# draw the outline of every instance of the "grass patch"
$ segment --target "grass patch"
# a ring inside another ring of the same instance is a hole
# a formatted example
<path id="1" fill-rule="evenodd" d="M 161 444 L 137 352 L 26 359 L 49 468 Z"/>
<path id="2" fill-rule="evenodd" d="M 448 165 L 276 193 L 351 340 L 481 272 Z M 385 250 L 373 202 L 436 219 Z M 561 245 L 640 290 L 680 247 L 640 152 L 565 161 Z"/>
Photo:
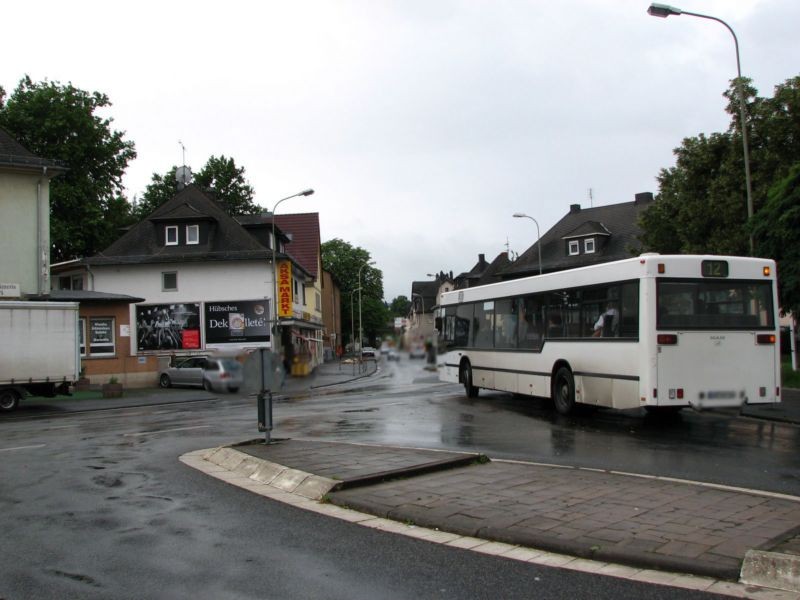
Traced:
<path id="1" fill-rule="evenodd" d="M 792 370 L 791 357 L 782 358 L 781 366 L 782 382 L 782 387 L 787 388 L 800 388 L 800 370 L 796 371 Z"/>

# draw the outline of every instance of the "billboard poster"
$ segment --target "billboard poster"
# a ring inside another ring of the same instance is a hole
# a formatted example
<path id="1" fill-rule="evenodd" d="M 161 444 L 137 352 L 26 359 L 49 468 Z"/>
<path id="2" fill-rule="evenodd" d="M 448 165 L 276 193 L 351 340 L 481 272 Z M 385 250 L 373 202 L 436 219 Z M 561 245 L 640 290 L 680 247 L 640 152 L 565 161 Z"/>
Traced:
<path id="1" fill-rule="evenodd" d="M 278 263 L 278 316 L 291 318 L 293 316 L 292 307 L 292 266 L 290 261 L 284 260 Z"/>
<path id="2" fill-rule="evenodd" d="M 136 305 L 137 347 L 139 351 L 200 349 L 200 303 L 180 303 L 178 304 Z"/>
<path id="3" fill-rule="evenodd" d="M 216 302 L 205 302 L 205 334 L 206 344 L 266 342 L 270 340 L 269 331 L 270 314 L 268 299 L 255 300 Z"/>

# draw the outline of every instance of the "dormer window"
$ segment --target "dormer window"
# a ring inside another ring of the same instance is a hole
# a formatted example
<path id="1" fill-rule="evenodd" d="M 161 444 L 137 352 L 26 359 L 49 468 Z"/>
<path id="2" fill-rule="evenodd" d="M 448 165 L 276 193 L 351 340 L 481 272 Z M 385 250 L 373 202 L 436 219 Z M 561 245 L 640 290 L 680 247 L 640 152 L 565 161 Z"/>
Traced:
<path id="1" fill-rule="evenodd" d="M 169 246 L 172 245 L 178 245 L 179 242 L 178 237 L 178 226 L 166 226 L 165 231 L 165 245 Z"/>
<path id="2" fill-rule="evenodd" d="M 199 244 L 199 225 L 186 225 L 186 241 L 187 245 Z"/>
<path id="3" fill-rule="evenodd" d="M 595 251 L 595 242 L 594 238 L 589 238 L 584 241 L 584 252 L 587 254 L 594 253 Z"/>
<path id="4" fill-rule="evenodd" d="M 570 256 L 578 255 L 580 252 L 580 244 L 578 240 L 572 240 L 568 242 L 568 252 Z"/>

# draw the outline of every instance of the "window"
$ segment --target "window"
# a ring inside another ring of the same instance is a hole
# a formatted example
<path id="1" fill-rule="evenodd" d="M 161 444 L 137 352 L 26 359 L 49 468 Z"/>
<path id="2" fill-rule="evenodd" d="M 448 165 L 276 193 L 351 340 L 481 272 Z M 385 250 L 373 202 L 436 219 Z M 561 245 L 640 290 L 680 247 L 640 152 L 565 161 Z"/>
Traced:
<path id="1" fill-rule="evenodd" d="M 79 338 L 80 356 L 84 358 L 87 354 L 86 349 L 86 318 L 79 318 Z"/>
<path id="2" fill-rule="evenodd" d="M 658 279 L 657 284 L 657 329 L 773 329 L 772 287 L 770 281 L 700 280 L 678 280 Z"/>
<path id="3" fill-rule="evenodd" d="M 92 317 L 89 321 L 90 337 L 89 352 L 91 356 L 115 356 L 114 318 L 110 317 Z"/>
<path id="4" fill-rule="evenodd" d="M 199 244 L 199 225 L 186 225 L 186 245 L 192 245 Z"/>
<path id="5" fill-rule="evenodd" d="M 165 231 L 165 245 L 178 245 L 178 226 L 166 226 Z"/>
<path id="6" fill-rule="evenodd" d="M 522 349 L 541 349 L 544 327 L 544 307 L 542 301 L 542 296 L 527 296 L 518 300 L 520 315 L 519 322 L 518 347 Z"/>
<path id="7" fill-rule="evenodd" d="M 474 307 L 473 330 L 473 346 L 477 348 L 493 348 L 494 309 L 495 301 L 477 302 Z"/>
<path id="8" fill-rule="evenodd" d="M 517 348 L 518 315 L 518 304 L 516 299 L 503 299 L 495 302 L 495 348 Z"/>
<path id="9" fill-rule="evenodd" d="M 589 238 L 584 241 L 584 251 L 586 254 L 590 254 L 595 252 L 595 242 L 594 238 Z"/>
<path id="10" fill-rule="evenodd" d="M 578 240 L 573 240 L 568 242 L 568 251 L 570 256 L 574 255 L 578 255 L 580 252 L 580 245 Z"/>
<path id="11" fill-rule="evenodd" d="M 177 276 L 177 272 L 162 272 L 162 291 L 178 291 Z"/>
<path id="12" fill-rule="evenodd" d="M 321 311 L 321 296 L 318 292 L 316 293 L 315 294 L 315 308 L 317 311 Z"/>

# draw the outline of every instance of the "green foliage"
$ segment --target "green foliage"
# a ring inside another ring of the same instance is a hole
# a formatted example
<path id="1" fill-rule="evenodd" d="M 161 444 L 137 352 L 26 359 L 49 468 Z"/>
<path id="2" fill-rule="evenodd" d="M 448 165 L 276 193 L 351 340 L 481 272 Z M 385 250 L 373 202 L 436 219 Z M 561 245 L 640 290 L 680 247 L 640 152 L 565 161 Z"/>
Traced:
<path id="1" fill-rule="evenodd" d="M 409 313 L 411 306 L 411 301 L 404 295 L 400 295 L 392 300 L 389 306 L 389 311 L 392 316 L 402 317 L 406 317 Z"/>
<path id="2" fill-rule="evenodd" d="M 173 197 L 177 191 L 177 182 L 176 175 L 177 167 L 173 166 L 163 175 L 156 173 L 152 174 L 151 180 L 141 198 L 135 203 L 134 212 L 137 220 L 142 220 L 150 214 L 162 204 Z"/>
<path id="3" fill-rule="evenodd" d="M 0 90 L 0 124 L 13 134 L 22 145 L 41 158 L 64 161 L 68 170 L 51 181 L 50 190 L 52 258 L 54 262 L 94 254 L 108 245 L 119 235 L 118 228 L 133 222 L 130 207 L 123 195 L 122 177 L 128 164 L 136 155 L 133 142 L 124 140 L 123 133 L 111 129 L 112 119 L 99 117 L 95 112 L 112 105 L 105 94 L 81 90 L 71 85 L 45 81 L 36 84 L 26 75 L 8 99 L 4 100 L 5 93 Z"/>
<path id="4" fill-rule="evenodd" d="M 361 269 L 361 308 L 364 336 L 374 340 L 377 334 L 384 329 L 388 318 L 388 311 L 382 300 L 383 294 L 382 271 L 371 266 L 362 266 L 371 261 L 369 252 L 362 248 L 356 247 L 338 238 L 323 243 L 321 247 L 323 268 L 331 273 L 339 284 L 341 292 L 341 305 L 343 336 L 350 341 L 352 329 L 358 337 L 358 280 L 359 269 Z M 354 322 L 351 322 L 351 309 Z"/>
<path id="5" fill-rule="evenodd" d="M 194 183 L 200 187 L 213 192 L 215 196 L 229 215 L 256 214 L 262 211 L 254 202 L 254 190 L 246 181 L 244 167 L 237 167 L 233 158 L 228 158 L 223 155 L 219 157 L 211 156 L 201 170 L 193 176 Z M 177 193 L 178 185 L 176 175 L 177 167 L 173 166 L 164 174 L 153 173 L 151 180 L 140 200 L 136 203 L 135 210 L 136 217 L 140 220 L 146 217 Z"/>
<path id="6" fill-rule="evenodd" d="M 752 224 L 752 232 L 757 241 L 756 250 L 757 255 L 773 258 L 778 262 L 779 288 L 781 309 L 785 312 L 792 312 L 796 315 L 800 314 L 800 161 L 789 172 L 786 177 L 776 182 L 770 190 L 766 204 L 754 217 Z"/>
<path id="7" fill-rule="evenodd" d="M 734 81 L 725 94 L 729 101 L 727 109 L 731 116 L 729 131 L 684 139 L 681 146 L 675 150 L 676 162 L 674 167 L 662 170 L 658 177 L 659 191 L 656 201 L 643 215 L 640 221 L 644 249 L 666 253 L 703 253 L 749 255 L 749 234 L 751 230 L 747 223 L 747 205 L 738 93 Z M 765 204 L 769 190 L 775 182 L 785 177 L 800 155 L 800 77 L 795 77 L 776 87 L 773 98 L 761 98 L 746 78 L 742 80 L 747 103 L 750 161 L 755 216 Z"/>
<path id="8" fill-rule="evenodd" d="M 217 199 L 225 208 L 229 215 L 258 214 L 262 209 L 253 203 L 254 190 L 247 182 L 244 175 L 245 168 L 236 166 L 233 158 L 228 158 L 222 155 L 219 157 L 211 156 L 201 170 L 194 178 L 196 184 L 207 189 L 214 190 Z"/>

